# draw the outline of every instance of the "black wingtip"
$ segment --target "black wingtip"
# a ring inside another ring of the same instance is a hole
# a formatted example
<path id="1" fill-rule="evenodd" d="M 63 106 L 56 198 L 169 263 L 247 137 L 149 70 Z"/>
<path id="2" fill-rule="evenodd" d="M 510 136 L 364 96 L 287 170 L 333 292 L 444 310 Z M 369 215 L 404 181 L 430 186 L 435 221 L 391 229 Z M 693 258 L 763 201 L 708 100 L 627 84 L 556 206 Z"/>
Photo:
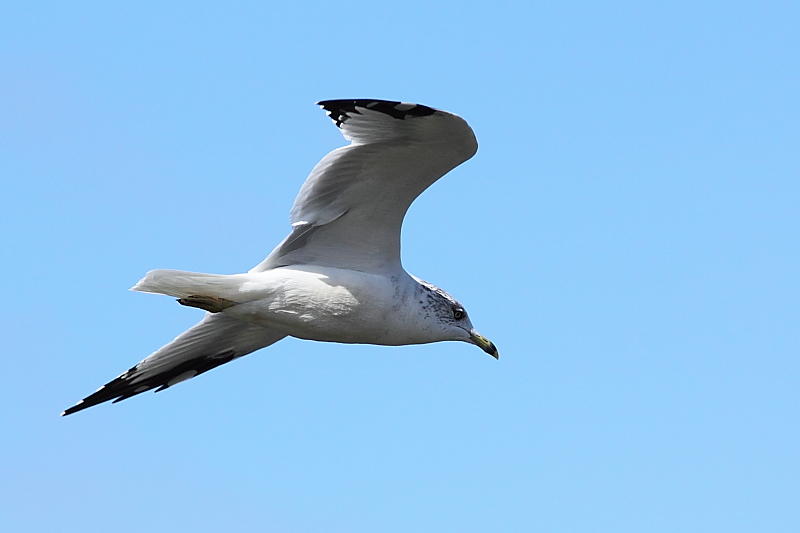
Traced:
<path id="1" fill-rule="evenodd" d="M 364 108 L 383 113 L 397 119 L 403 120 L 409 117 L 419 117 L 431 115 L 437 111 L 425 105 L 393 101 L 374 99 L 343 99 L 339 100 L 324 100 L 316 103 L 327 111 L 329 116 L 336 124 L 338 128 L 349 118 L 351 114 L 361 114 L 356 108 Z"/>
<path id="2" fill-rule="evenodd" d="M 63 411 L 62 417 L 108 401 L 115 403 L 119 402 L 153 389 L 160 391 L 210 370 L 239 357 L 235 350 L 224 350 L 224 351 L 188 360 L 147 377 L 137 376 L 139 370 L 137 365 L 125 372 L 73 406 Z"/>
<path id="3" fill-rule="evenodd" d="M 82 410 L 88 408 L 90 405 L 84 405 L 83 400 L 77 404 L 73 406 L 66 409 L 60 413 L 60 416 L 64 417 Z"/>
<path id="4" fill-rule="evenodd" d="M 114 397 L 113 395 L 109 395 L 102 390 L 106 387 L 103 387 L 95 393 L 85 398 L 73 406 L 66 409 L 61 413 L 61 416 L 67 416 L 105 402 Z"/>
<path id="5" fill-rule="evenodd" d="M 128 370 L 98 389 L 93 393 L 86 397 L 76 404 L 62 412 L 62 416 L 66 416 L 100 404 L 112 400 L 117 401 L 118 397 L 126 395 L 126 389 L 130 386 L 127 379 L 137 371 L 137 365 Z"/>

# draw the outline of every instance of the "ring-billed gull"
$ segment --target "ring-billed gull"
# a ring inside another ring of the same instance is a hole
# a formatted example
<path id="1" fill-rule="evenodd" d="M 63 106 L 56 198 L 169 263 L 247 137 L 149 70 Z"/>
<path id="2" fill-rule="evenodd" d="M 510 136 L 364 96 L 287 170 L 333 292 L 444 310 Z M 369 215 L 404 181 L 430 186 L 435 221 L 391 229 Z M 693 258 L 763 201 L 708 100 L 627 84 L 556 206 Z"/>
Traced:
<path id="1" fill-rule="evenodd" d="M 402 345 L 449 341 L 469 341 L 497 359 L 498 353 L 493 343 L 475 331 L 463 306 L 443 290 L 404 271 L 400 258 L 400 235 L 403 218 L 413 200 L 440 177 L 475 154 L 478 145 L 472 130 L 461 117 L 423 105 L 381 100 L 358 99 L 319 101 L 350 144 L 330 152 L 315 166 L 301 188 L 291 210 L 292 231 L 260 264 L 244 274 L 224 275 L 168 270 L 152 270 L 131 289 L 174 296 L 179 303 L 209 311 L 203 320 L 62 414 L 67 415 L 112 399 L 115 403 L 151 389 L 162 390 L 289 336 L 328 342 Z"/>

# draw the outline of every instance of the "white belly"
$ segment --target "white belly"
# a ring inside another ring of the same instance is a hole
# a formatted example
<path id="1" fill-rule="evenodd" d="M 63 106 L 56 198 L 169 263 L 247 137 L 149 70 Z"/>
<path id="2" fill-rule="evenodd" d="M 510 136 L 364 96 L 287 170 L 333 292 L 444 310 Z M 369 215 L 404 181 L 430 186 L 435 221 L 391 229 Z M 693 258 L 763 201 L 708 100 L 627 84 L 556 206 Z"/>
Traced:
<path id="1" fill-rule="evenodd" d="M 414 291 L 415 282 L 403 271 L 389 277 L 326 267 L 305 267 L 301 270 L 285 267 L 260 273 L 242 286 L 242 293 L 250 292 L 259 298 L 228 308 L 225 313 L 250 322 L 283 329 L 290 335 L 299 338 L 334 342 L 396 345 L 409 343 L 409 331 L 416 331 L 415 323 L 417 319 L 404 303 Z M 425 338 L 414 342 L 428 342 Z"/>

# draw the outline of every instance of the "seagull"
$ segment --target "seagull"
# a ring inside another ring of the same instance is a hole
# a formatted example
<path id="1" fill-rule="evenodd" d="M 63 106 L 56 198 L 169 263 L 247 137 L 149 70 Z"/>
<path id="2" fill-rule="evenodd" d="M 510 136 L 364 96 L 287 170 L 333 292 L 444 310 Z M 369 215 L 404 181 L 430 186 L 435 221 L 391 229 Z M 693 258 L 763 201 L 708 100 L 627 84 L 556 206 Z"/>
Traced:
<path id="1" fill-rule="evenodd" d="M 478 144 L 470 126 L 459 116 L 419 104 L 370 99 L 318 101 L 350 144 L 331 151 L 314 167 L 298 193 L 290 214 L 292 231 L 261 263 L 246 273 L 227 275 L 161 269 L 148 272 L 131 290 L 173 296 L 180 304 L 208 311 L 202 321 L 62 413 L 62 417 L 110 400 L 115 403 L 152 389 L 157 392 L 272 344 L 288 336 L 318 341 L 396 346 L 458 340 L 476 345 L 494 358 L 499 358 L 495 345 L 475 330 L 463 305 L 442 289 L 406 272 L 400 261 L 400 238 L 402 221 L 412 202 L 431 184 L 476 153 Z"/>

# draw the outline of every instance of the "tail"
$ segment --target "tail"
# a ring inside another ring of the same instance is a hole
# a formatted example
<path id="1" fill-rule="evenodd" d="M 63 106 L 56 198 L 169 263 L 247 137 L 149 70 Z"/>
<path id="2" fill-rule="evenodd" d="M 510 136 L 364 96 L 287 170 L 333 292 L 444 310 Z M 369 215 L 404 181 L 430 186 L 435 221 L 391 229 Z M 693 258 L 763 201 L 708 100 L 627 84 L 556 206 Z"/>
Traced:
<path id="1" fill-rule="evenodd" d="M 200 296 L 225 299 L 235 303 L 241 297 L 240 290 L 244 276 L 240 274 L 229 275 L 198 273 L 185 271 L 160 269 L 150 271 L 130 289 L 134 291 L 163 294 L 182 299 Z"/>

